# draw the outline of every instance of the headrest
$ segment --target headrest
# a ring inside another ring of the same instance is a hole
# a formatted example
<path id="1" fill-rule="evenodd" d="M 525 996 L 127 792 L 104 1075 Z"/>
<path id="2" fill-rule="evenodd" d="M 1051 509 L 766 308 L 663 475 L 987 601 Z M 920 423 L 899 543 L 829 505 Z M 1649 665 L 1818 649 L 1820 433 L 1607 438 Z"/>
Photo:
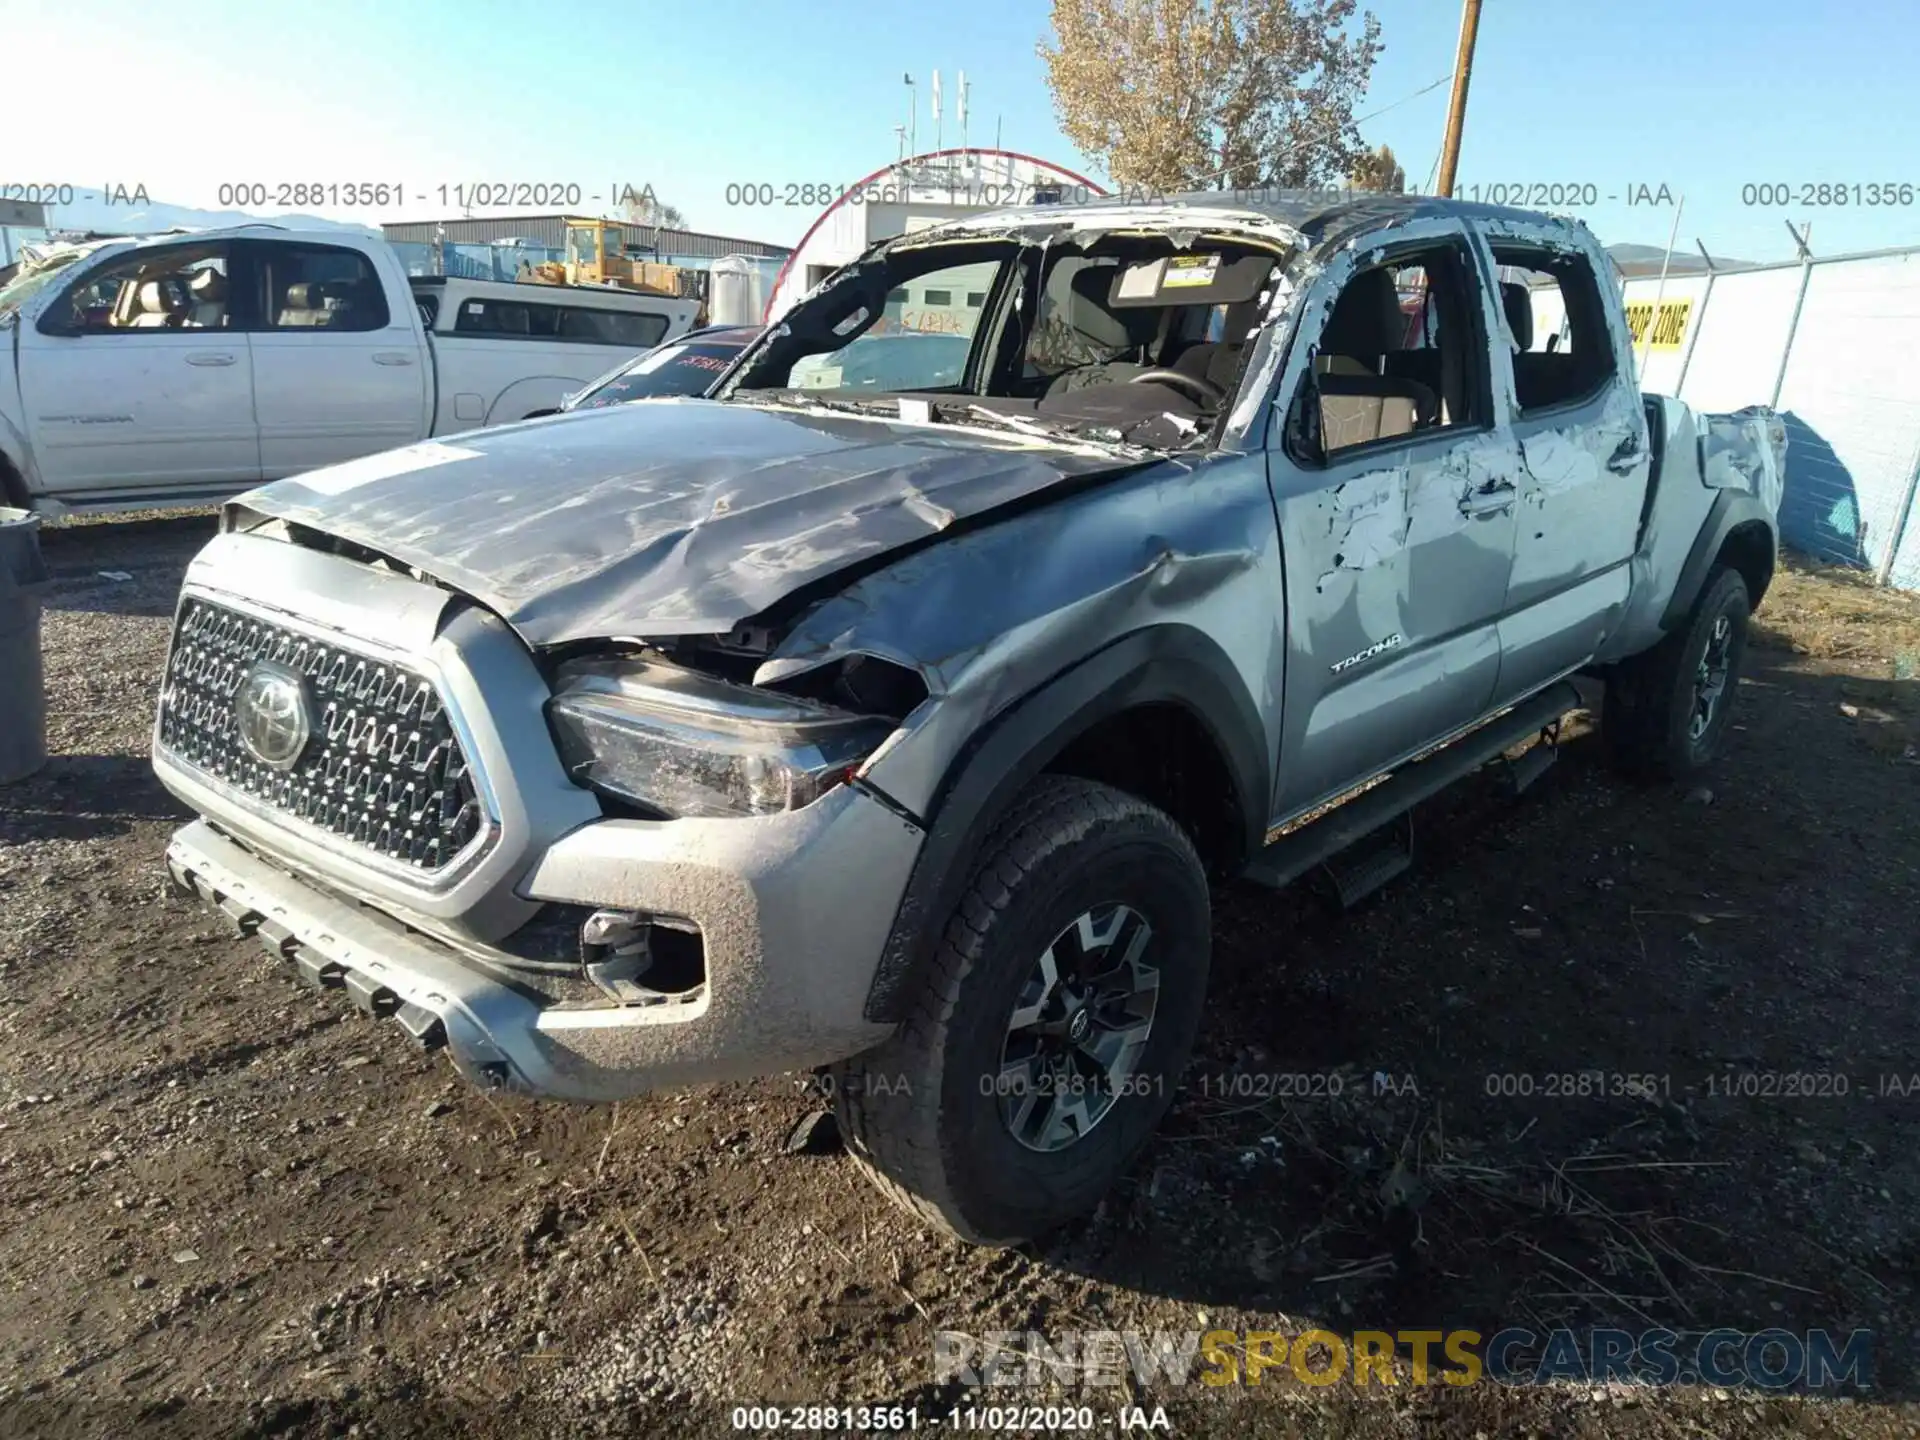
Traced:
<path id="1" fill-rule="evenodd" d="M 1504 310 L 1517 350 L 1525 352 L 1531 349 L 1533 338 L 1533 315 L 1530 290 L 1526 285 L 1503 281 L 1499 286 Z"/>
<path id="2" fill-rule="evenodd" d="M 192 298 L 197 303 L 219 303 L 226 298 L 226 277 L 220 272 L 211 268 L 204 268 L 194 273 L 189 286 Z"/>
<path id="3" fill-rule="evenodd" d="M 1391 269 L 1382 267 L 1355 275 L 1337 301 L 1323 333 L 1320 348 L 1322 353 L 1374 358 L 1404 347 L 1407 324 Z"/>
<path id="4" fill-rule="evenodd" d="M 172 288 L 159 281 L 147 281 L 140 287 L 139 298 L 142 313 L 175 313 L 184 307 Z"/>
<path id="5" fill-rule="evenodd" d="M 288 286 L 285 291 L 284 308 L 293 309 L 324 309 L 324 299 L 321 285 L 317 283 L 297 283 Z"/>

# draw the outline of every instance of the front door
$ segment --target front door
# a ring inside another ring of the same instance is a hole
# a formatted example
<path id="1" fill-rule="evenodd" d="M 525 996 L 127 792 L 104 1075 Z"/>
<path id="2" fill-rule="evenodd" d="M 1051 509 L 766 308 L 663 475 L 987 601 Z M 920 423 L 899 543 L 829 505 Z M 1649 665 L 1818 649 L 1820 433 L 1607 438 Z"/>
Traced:
<path id="1" fill-rule="evenodd" d="M 1492 323 L 1478 266 L 1457 227 L 1441 226 L 1396 251 L 1330 267 L 1306 298 L 1304 314 L 1327 314 L 1317 333 L 1302 331 L 1281 392 L 1289 407 L 1270 430 L 1269 473 L 1283 540 L 1290 639 L 1274 812 L 1276 822 L 1292 818 L 1479 719 L 1492 703 L 1500 665 L 1499 625 L 1511 566 L 1518 457 L 1492 389 L 1486 337 Z"/>
<path id="2" fill-rule="evenodd" d="M 103 501 L 156 489 L 187 499 L 212 498 L 250 487 L 261 475 L 248 338 L 227 306 L 228 245 L 188 243 L 144 248 L 81 271 L 19 332 L 19 372 L 26 419 L 44 490 L 65 499 Z"/>

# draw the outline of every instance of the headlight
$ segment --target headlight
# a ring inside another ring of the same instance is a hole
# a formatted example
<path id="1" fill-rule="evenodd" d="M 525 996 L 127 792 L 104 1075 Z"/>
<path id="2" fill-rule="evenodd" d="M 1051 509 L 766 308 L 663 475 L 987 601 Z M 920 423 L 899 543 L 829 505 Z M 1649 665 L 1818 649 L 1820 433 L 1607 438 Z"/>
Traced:
<path id="1" fill-rule="evenodd" d="M 674 816 L 760 816 L 800 808 L 841 782 L 895 728 L 892 721 L 871 719 L 655 663 L 594 661 L 563 665 L 548 713 L 563 764 L 575 781 Z"/>

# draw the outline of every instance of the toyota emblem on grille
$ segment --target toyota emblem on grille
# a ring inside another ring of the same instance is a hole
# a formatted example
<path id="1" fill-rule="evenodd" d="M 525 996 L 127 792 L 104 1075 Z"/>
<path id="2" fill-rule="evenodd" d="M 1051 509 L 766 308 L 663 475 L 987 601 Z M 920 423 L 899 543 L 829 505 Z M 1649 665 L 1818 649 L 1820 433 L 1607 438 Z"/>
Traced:
<path id="1" fill-rule="evenodd" d="M 264 765 L 277 770 L 292 769 L 305 749 L 312 735 L 311 707 L 305 682 L 298 673 L 265 661 L 255 663 L 247 672 L 236 697 L 236 714 L 239 737 L 247 752 Z"/>

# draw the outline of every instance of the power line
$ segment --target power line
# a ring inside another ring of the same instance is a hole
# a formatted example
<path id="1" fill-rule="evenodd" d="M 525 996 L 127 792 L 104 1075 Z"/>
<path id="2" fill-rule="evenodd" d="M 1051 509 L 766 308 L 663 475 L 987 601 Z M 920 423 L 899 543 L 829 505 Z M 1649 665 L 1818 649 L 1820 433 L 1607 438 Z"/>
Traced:
<path id="1" fill-rule="evenodd" d="M 1384 114 L 1449 82 L 1454 77 L 1451 71 L 1435 81 L 1393 103 L 1358 118 L 1353 122 L 1356 126 Z"/>

